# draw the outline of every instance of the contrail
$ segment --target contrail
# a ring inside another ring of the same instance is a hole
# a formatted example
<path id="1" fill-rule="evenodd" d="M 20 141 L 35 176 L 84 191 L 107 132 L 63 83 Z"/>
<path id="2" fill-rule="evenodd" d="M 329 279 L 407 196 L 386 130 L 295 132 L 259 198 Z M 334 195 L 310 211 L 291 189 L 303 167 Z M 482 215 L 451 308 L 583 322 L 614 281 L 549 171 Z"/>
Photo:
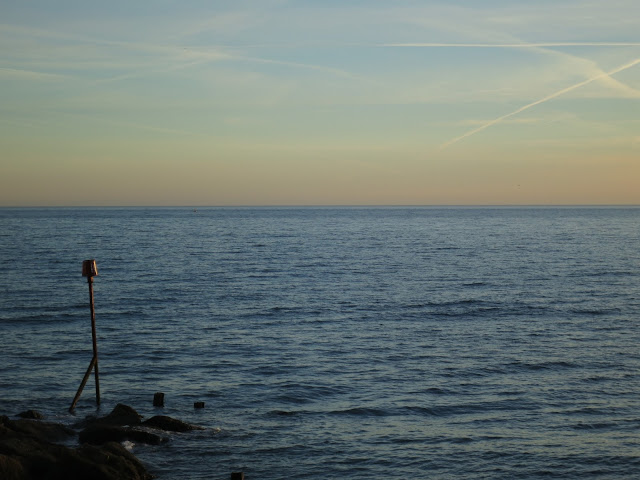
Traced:
<path id="1" fill-rule="evenodd" d="M 518 114 L 530 108 L 550 100 L 595 81 L 601 78 L 610 76 L 630 68 L 640 63 L 640 58 L 608 72 L 604 72 L 588 79 L 571 86 L 558 91 L 543 98 L 521 107 L 514 111 L 491 121 L 445 143 L 440 146 L 440 150 L 444 150 L 453 144 L 463 139 L 473 135 L 502 121 L 508 118 Z"/>
<path id="2" fill-rule="evenodd" d="M 544 43 L 514 43 L 510 44 L 490 43 L 478 44 L 480 43 L 397 43 L 379 44 L 378 47 L 417 48 L 421 47 L 428 48 L 528 48 L 563 47 L 633 47 L 640 46 L 640 42 L 546 42 Z"/>

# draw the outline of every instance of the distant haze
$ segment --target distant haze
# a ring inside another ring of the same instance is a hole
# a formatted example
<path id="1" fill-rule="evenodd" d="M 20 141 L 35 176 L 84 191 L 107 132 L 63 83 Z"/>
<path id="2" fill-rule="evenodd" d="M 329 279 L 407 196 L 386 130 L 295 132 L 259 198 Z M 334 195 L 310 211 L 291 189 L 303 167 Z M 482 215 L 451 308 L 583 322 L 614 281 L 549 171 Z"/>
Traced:
<path id="1" fill-rule="evenodd" d="M 240 2 L 55 2 L 38 0 L 0 4 L 0 206 L 97 205 L 199 205 L 640 204 L 640 3 L 634 0 L 505 2 L 501 1 L 315 1 L 251 0 Z"/>

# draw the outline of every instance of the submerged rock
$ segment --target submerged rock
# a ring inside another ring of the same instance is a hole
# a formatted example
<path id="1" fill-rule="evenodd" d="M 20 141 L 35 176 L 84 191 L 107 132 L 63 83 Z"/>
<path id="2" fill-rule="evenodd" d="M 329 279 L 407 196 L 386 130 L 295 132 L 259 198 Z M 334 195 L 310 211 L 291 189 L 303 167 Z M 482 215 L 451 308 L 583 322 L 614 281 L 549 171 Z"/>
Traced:
<path id="1" fill-rule="evenodd" d="M 121 442 L 127 440 L 140 443 L 155 445 L 166 442 L 168 438 L 137 428 L 138 426 L 169 432 L 185 432 L 203 428 L 170 417 L 161 415 L 155 416 L 141 423 L 141 417 L 133 408 L 119 403 L 106 417 L 88 419 L 84 424 L 85 429 L 80 432 L 79 439 L 81 443 L 87 443 L 97 445 L 112 441 Z"/>
<path id="2" fill-rule="evenodd" d="M 157 445 L 165 442 L 169 439 L 165 437 L 131 427 L 127 427 L 99 424 L 88 427 L 81 432 L 80 431 L 79 440 L 82 443 L 86 443 L 96 445 L 100 445 L 109 442 L 122 442 L 127 440 L 139 443 L 143 443 L 153 445 Z"/>
<path id="3" fill-rule="evenodd" d="M 143 426 L 166 431 L 175 432 L 185 432 L 193 430 L 203 430 L 203 428 L 198 426 L 189 424 L 179 420 L 167 416 L 159 415 L 151 418 L 141 423 Z"/>
<path id="4" fill-rule="evenodd" d="M 40 420 L 44 418 L 44 416 L 39 412 L 35 410 L 29 410 L 22 412 L 17 416 L 26 419 L 36 419 Z"/>

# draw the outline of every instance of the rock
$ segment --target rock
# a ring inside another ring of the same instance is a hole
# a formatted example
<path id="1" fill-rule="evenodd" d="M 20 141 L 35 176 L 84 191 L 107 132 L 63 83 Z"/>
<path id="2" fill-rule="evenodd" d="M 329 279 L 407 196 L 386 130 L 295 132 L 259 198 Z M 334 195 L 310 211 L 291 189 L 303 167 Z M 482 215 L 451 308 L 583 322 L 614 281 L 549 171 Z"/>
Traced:
<path id="1" fill-rule="evenodd" d="M 143 426 L 166 431 L 177 432 L 184 432 L 194 430 L 203 430 L 203 428 L 198 426 L 192 425 L 176 419 L 166 416 L 158 415 L 160 416 L 155 416 L 141 423 Z"/>
<path id="2" fill-rule="evenodd" d="M 26 419 L 36 419 L 40 420 L 44 418 L 44 416 L 39 412 L 35 410 L 28 410 L 17 415 L 20 417 Z"/>
<path id="3" fill-rule="evenodd" d="M 137 413 L 133 408 L 122 404 L 117 404 L 114 408 L 108 415 L 99 418 L 87 419 L 84 423 L 85 428 L 80 432 L 79 439 L 80 443 L 86 443 L 96 445 L 100 445 L 110 442 L 121 442 L 127 440 L 142 443 L 156 445 L 164 442 L 168 439 L 155 434 L 126 426 L 137 426 L 141 424 L 142 416 Z"/>
<path id="4" fill-rule="evenodd" d="M 22 465 L 19 461 L 9 456 L 0 454 L 0 478 L 7 480 L 22 480 L 28 478 L 27 474 Z"/>
<path id="5" fill-rule="evenodd" d="M 52 443 L 44 439 L 47 433 L 59 431 L 50 424 L 44 424 L 44 430 L 35 427 L 39 422 L 28 420 L 11 421 L 3 415 L 0 419 L 0 477 L 4 480 L 57 480 L 80 479 L 103 480 L 148 480 L 153 478 L 136 458 L 117 443 L 108 443 L 101 447 L 86 445 L 76 449 Z"/>
<path id="6" fill-rule="evenodd" d="M 112 425 L 139 425 L 141 422 L 142 416 L 137 413 L 133 408 L 122 404 L 117 404 L 112 411 L 107 416 L 96 419 L 96 423 Z"/>
<path id="7" fill-rule="evenodd" d="M 165 442 L 169 439 L 165 437 L 134 428 L 110 425 L 105 425 L 97 424 L 86 428 L 80 433 L 79 438 L 80 443 L 84 443 L 96 445 L 101 445 L 110 442 L 122 442 L 126 440 L 144 444 L 157 445 Z"/>
<path id="8" fill-rule="evenodd" d="M 97 417 L 93 415 L 88 415 L 88 416 L 75 422 L 72 424 L 72 428 L 79 430 L 83 429 L 89 426 L 89 425 L 93 425 L 97 421 Z"/>
<path id="9" fill-rule="evenodd" d="M 24 419 L 11 421 L 11 429 L 16 432 L 24 434 L 43 442 L 55 442 L 65 440 L 76 435 L 75 431 L 60 424 Z"/>
<path id="10" fill-rule="evenodd" d="M 94 446 L 85 445 L 78 449 L 78 453 L 81 458 L 85 459 L 93 465 L 97 465 L 100 473 L 104 473 L 104 478 L 100 477 L 86 475 L 82 475 L 75 478 L 90 478 L 94 480 L 97 478 L 102 478 L 102 480 L 118 480 L 122 479 L 143 480 L 149 480 L 155 477 L 148 473 L 142 464 L 129 452 L 120 444 L 111 442 L 99 448 Z M 97 469 L 91 468 L 92 473 Z M 99 473 L 95 471 L 94 475 Z"/>

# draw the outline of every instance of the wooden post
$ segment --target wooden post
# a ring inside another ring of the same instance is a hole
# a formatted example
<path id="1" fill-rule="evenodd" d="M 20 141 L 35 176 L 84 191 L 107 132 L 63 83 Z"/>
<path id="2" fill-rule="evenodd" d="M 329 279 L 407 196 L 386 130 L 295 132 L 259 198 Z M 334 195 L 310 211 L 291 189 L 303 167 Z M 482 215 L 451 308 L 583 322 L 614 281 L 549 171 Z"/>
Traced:
<path id="1" fill-rule="evenodd" d="M 93 284 L 93 277 L 88 275 L 88 280 L 90 300 L 91 322 L 92 332 L 93 354 L 94 371 L 95 377 L 96 399 L 97 404 L 100 405 L 100 398 L 99 375 L 98 359 L 97 340 L 96 330 L 95 311 L 94 305 Z M 96 272 L 97 275 L 97 269 Z"/>
<path id="2" fill-rule="evenodd" d="M 158 392 L 154 394 L 153 405 L 155 407 L 164 407 L 164 393 L 160 392 Z"/>
<path id="3" fill-rule="evenodd" d="M 92 370 L 94 370 L 95 375 L 96 395 L 96 401 L 99 406 L 100 404 L 99 371 L 98 362 L 97 340 L 93 290 L 93 277 L 98 275 L 96 260 L 84 260 L 82 268 L 82 275 L 87 277 L 89 289 L 91 320 L 93 351 L 93 357 L 70 407 L 69 412 L 73 412 L 76 404 L 84 388 Z"/>

